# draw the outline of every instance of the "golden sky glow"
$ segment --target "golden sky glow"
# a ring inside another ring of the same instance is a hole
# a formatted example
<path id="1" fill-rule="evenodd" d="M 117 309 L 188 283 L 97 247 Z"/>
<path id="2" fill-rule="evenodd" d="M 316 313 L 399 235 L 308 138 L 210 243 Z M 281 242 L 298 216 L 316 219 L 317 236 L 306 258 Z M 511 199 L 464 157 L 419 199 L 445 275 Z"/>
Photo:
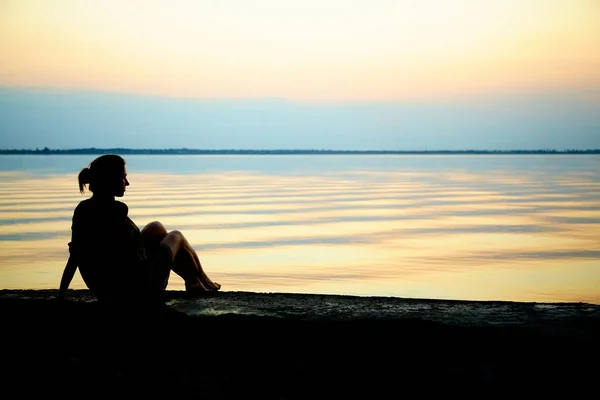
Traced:
<path id="1" fill-rule="evenodd" d="M 600 88 L 600 3 L 596 0 L 385 0 L 285 0 L 162 1 L 154 0 L 0 0 L 0 85 L 84 89 L 205 98 L 274 97 L 322 100 L 379 100 L 436 98 L 525 91 L 566 90 L 575 91 Z"/>

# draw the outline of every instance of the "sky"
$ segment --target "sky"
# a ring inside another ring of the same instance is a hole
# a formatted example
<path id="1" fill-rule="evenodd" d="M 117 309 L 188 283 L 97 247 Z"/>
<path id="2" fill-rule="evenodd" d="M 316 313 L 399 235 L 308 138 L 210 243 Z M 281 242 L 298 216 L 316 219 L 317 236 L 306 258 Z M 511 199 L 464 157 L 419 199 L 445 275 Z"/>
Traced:
<path id="1" fill-rule="evenodd" d="M 367 150 L 577 148 L 600 148 L 600 0 L 175 0 L 0 0 L 0 148 L 48 148 L 115 147 L 146 148 L 291 148 Z"/>

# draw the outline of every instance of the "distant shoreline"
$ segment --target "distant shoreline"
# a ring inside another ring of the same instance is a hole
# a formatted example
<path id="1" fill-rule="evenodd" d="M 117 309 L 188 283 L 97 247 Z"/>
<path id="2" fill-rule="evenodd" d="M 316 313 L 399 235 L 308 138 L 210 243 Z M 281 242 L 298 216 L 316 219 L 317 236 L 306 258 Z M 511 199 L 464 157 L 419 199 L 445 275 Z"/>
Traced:
<path id="1" fill-rule="evenodd" d="M 574 154 L 579 155 L 600 154 L 600 149 L 571 149 L 557 150 L 553 149 L 521 150 L 402 150 L 325 150 L 303 149 L 263 149 L 259 150 L 241 149 L 190 149 L 186 148 L 164 149 L 100 148 L 65 149 L 51 149 L 47 148 L 41 149 L 0 149 L 0 155 L 88 155 L 111 154 L 146 155 L 508 155 L 532 155 L 536 154 L 547 155 L 559 155 Z"/>

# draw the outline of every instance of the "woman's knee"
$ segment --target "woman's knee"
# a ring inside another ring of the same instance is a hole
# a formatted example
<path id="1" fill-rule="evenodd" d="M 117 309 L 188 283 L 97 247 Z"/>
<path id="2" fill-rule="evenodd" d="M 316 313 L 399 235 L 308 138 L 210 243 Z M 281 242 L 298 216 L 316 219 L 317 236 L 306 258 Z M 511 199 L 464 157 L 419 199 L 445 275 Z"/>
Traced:
<path id="1" fill-rule="evenodd" d="M 141 234 L 144 239 L 145 240 L 153 242 L 160 242 L 168 233 L 165 227 L 158 221 L 154 221 L 149 223 L 142 229 Z"/>
<path id="2" fill-rule="evenodd" d="M 178 230 L 174 230 L 167 233 L 163 238 L 160 243 L 169 247 L 173 255 L 176 256 L 180 249 L 184 246 L 185 239 L 182 233 Z"/>
<path id="3" fill-rule="evenodd" d="M 166 238 L 170 238 L 172 241 L 183 242 L 185 239 L 182 233 L 178 230 L 173 230 L 169 232 L 168 233 L 165 237 Z"/>

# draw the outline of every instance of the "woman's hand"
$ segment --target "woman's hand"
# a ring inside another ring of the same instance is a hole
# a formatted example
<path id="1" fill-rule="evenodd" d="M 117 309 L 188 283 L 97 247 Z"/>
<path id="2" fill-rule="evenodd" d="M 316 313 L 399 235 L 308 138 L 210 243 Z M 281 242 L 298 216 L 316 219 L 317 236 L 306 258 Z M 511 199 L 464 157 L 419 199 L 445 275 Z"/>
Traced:
<path id="1" fill-rule="evenodd" d="M 75 257 L 71 254 L 66 264 L 61 280 L 60 285 L 59 292 L 55 300 L 63 302 L 66 301 L 66 296 L 68 288 L 74 275 L 77 268 L 77 263 Z"/>

